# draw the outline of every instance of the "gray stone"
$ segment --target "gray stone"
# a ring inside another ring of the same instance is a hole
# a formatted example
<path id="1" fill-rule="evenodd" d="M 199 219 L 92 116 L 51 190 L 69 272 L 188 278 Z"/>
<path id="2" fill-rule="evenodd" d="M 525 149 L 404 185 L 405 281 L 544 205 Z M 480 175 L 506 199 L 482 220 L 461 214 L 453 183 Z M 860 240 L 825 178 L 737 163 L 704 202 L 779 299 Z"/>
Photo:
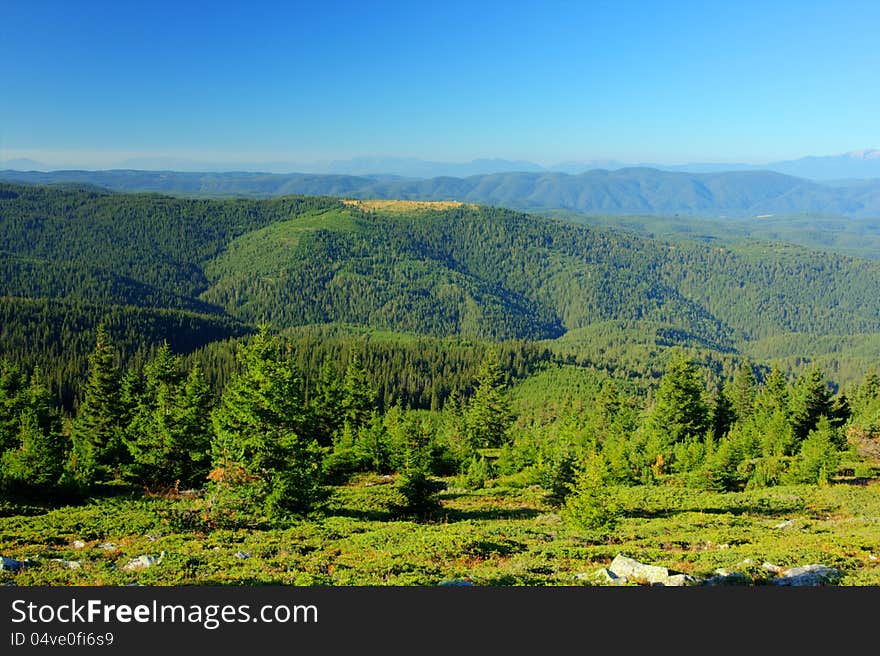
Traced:
<path id="1" fill-rule="evenodd" d="M 163 550 L 159 557 L 148 555 L 142 555 L 136 558 L 131 559 L 122 569 L 128 571 L 136 571 L 145 569 L 161 562 L 164 557 L 165 553 Z"/>
<path id="2" fill-rule="evenodd" d="M 105 542 L 98 545 L 99 548 L 109 551 L 116 551 L 117 548 L 115 544 L 110 542 Z"/>
<path id="3" fill-rule="evenodd" d="M 828 583 L 835 583 L 841 578 L 842 573 L 835 568 L 830 567 L 818 564 L 811 564 L 806 566 L 796 567 L 786 570 L 783 574 L 773 581 L 773 585 L 790 586 L 819 586 Z"/>
<path id="4" fill-rule="evenodd" d="M 81 569 L 81 561 L 71 560 L 67 560 L 59 558 L 56 558 L 51 561 L 60 563 L 62 566 L 68 569 Z"/>
<path id="5" fill-rule="evenodd" d="M 244 560 L 251 558 L 250 554 L 242 551 L 239 551 L 234 554 L 234 558 Z"/>
<path id="6" fill-rule="evenodd" d="M 784 568 L 778 565 L 769 562 L 765 562 L 762 564 L 762 568 L 772 573 L 777 574 L 781 574 Z"/>
<path id="7" fill-rule="evenodd" d="M 628 582 L 625 577 L 619 576 L 607 568 L 602 568 L 591 574 L 580 574 L 575 578 L 585 579 L 589 579 L 593 582 L 602 585 L 626 585 Z"/>
<path id="8" fill-rule="evenodd" d="M 676 574 L 668 576 L 661 584 L 667 587 L 682 587 L 695 585 L 700 582 L 693 576 L 686 574 Z"/>
<path id="9" fill-rule="evenodd" d="M 468 579 L 452 579 L 450 580 L 445 580 L 438 583 L 439 586 L 472 586 L 475 584 Z"/>
<path id="10" fill-rule="evenodd" d="M 86 543 L 80 540 L 74 540 L 72 544 L 73 548 L 76 549 L 81 549 L 85 547 Z"/>
<path id="11" fill-rule="evenodd" d="M 785 529 L 790 527 L 794 525 L 795 524 L 795 520 L 789 519 L 791 520 L 786 520 L 778 524 L 773 527 L 775 529 Z"/>
<path id="12" fill-rule="evenodd" d="M 667 568 L 659 566 L 647 565 L 622 555 L 623 554 L 617 554 L 608 569 L 610 572 L 619 577 L 624 577 L 627 581 L 636 582 L 644 582 L 652 584 L 657 583 L 663 583 L 669 578 L 669 572 Z"/>
<path id="13" fill-rule="evenodd" d="M 704 585 L 710 586 L 723 585 L 749 585 L 752 581 L 748 576 L 739 572 L 732 572 L 722 568 L 715 571 L 714 575 L 708 578 L 704 581 Z"/>

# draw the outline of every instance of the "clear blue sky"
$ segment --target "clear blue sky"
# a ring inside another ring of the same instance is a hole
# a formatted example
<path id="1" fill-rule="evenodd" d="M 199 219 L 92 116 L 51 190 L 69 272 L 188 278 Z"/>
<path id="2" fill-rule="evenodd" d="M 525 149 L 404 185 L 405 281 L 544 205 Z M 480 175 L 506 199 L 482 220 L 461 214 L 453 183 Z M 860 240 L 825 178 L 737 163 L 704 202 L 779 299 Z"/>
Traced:
<path id="1" fill-rule="evenodd" d="M 0 28 L 0 159 L 20 157 L 91 162 L 145 154 L 246 161 L 327 159 L 371 155 L 396 155 L 451 161 L 494 156 L 548 163 L 610 157 L 629 162 L 744 161 L 757 162 L 880 147 L 880 2 L 825 1 L 575 2 L 259 2 L 69 1 L 4 0 Z"/>

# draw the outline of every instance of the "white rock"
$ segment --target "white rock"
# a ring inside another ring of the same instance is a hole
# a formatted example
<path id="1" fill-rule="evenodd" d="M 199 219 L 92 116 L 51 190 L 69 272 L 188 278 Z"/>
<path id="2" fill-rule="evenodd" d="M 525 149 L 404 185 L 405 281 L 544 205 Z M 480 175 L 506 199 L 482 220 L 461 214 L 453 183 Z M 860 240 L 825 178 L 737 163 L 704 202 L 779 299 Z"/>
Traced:
<path id="1" fill-rule="evenodd" d="M 668 569 L 664 567 L 643 564 L 631 558 L 626 557 L 621 554 L 617 554 L 608 569 L 612 573 L 617 576 L 626 578 L 629 581 L 635 581 L 651 583 L 663 583 L 668 579 L 669 575 Z"/>
<path id="2" fill-rule="evenodd" d="M 775 585 L 793 586 L 816 586 L 835 581 L 840 578 L 841 572 L 834 568 L 818 564 L 811 564 L 804 566 L 791 568 L 787 570 L 778 578 L 774 582 Z"/>
<path id="3" fill-rule="evenodd" d="M 164 557 L 165 553 L 164 550 L 158 557 L 147 555 L 142 555 L 136 558 L 131 559 L 122 569 L 128 571 L 132 571 L 143 570 L 161 562 Z"/>
<path id="4" fill-rule="evenodd" d="M 667 577 L 663 584 L 664 586 L 671 587 L 683 587 L 697 584 L 698 580 L 693 576 L 686 574 L 675 574 Z"/>

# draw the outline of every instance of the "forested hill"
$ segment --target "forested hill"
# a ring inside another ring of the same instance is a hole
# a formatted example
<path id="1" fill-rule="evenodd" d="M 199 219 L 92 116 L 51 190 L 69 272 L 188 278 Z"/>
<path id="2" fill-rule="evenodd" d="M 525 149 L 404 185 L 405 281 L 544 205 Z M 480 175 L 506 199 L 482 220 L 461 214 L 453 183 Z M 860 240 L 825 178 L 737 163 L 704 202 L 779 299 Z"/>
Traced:
<path id="1" fill-rule="evenodd" d="M 1 296 L 53 299 L 92 304 L 194 311 L 252 325 L 266 320 L 277 328 L 338 322 L 427 335 L 458 335 L 475 339 L 555 338 L 570 330 L 610 320 L 667 325 L 666 337 L 728 351 L 741 342 L 793 333 L 817 336 L 880 332 L 880 263 L 782 246 L 752 244 L 722 248 L 683 243 L 669 244 L 608 230 L 539 218 L 506 209 L 459 204 L 342 201 L 324 197 L 288 197 L 266 200 L 179 199 L 150 194 L 120 194 L 48 187 L 0 185 L 0 265 L 3 271 Z"/>
<path id="2" fill-rule="evenodd" d="M 736 171 L 717 173 L 693 173 L 662 171 L 649 168 L 630 168 L 611 171 L 597 169 L 580 174 L 520 172 L 470 176 L 465 178 L 443 177 L 427 179 L 411 179 L 387 176 L 367 176 L 248 173 L 199 173 L 127 170 L 31 172 L 1 171 L 0 181 L 37 184 L 79 183 L 125 192 L 157 192 L 184 195 L 269 197 L 300 194 L 372 199 L 398 199 L 436 201 L 452 200 L 525 209 L 557 209 L 588 213 L 623 215 L 640 214 L 664 215 L 669 214 L 740 217 L 798 213 L 813 213 L 861 218 L 880 218 L 880 180 L 847 185 L 824 184 L 769 171 Z"/>

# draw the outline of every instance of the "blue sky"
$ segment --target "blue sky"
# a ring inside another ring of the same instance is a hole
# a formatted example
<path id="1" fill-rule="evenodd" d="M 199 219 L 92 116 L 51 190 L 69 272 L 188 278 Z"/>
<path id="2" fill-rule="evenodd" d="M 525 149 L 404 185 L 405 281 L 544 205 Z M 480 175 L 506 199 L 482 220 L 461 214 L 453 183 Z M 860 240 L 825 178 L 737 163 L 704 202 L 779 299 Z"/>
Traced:
<path id="1" fill-rule="evenodd" d="M 665 2 L 305 2 L 55 2 L 4 0 L 0 40 L 0 160 L 23 156 L 52 163 L 99 164 L 139 156 L 164 156 L 221 161 L 307 161 L 387 154 L 450 161 L 497 157 L 542 163 L 609 158 L 632 162 L 762 162 L 880 147 L 880 48 L 877 44 L 880 3 L 787 1 Z"/>

